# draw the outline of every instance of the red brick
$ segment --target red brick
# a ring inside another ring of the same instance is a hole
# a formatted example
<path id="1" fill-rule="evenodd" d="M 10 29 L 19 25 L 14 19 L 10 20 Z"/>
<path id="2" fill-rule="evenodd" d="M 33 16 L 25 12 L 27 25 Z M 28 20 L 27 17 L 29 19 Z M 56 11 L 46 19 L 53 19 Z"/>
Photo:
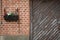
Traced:
<path id="1" fill-rule="evenodd" d="M 17 24 L 18 22 L 6 22 L 3 17 L 2 17 L 3 20 L 2 21 L 3 21 L 3 24 L 4 26 L 2 26 L 3 28 L 0 28 L 0 29 L 2 29 L 2 30 L 0 30 L 0 35 L 29 35 L 29 27 L 31 27 L 29 26 L 30 25 L 30 12 L 29 12 L 30 10 L 29 10 L 29 0 L 12 0 L 12 1 L 9 1 L 9 0 L 2 0 L 3 2 L 2 3 L 3 3 L 3 6 L 2 6 L 2 15 L 4 15 L 4 8 L 6 8 L 6 10 L 9 12 L 9 11 L 13 11 L 14 13 L 15 9 L 16 9 L 16 4 L 17 4 L 19 11 L 19 19 L 21 19 L 20 21 L 21 21 L 22 24 Z M 8 10 L 9 8 L 10 10 Z M 0 9 L 1 10 L 1 9 Z M 1 18 L 1 17 L 0 17 Z M 0 20 L 1 20 L 1 19 Z M 20 31 L 20 32 L 19 32 Z"/>

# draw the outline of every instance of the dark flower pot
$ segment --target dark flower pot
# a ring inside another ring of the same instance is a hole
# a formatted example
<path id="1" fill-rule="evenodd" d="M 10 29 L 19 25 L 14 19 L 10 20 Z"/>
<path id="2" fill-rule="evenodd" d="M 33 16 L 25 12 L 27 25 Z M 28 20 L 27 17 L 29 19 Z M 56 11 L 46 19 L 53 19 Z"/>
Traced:
<path id="1" fill-rule="evenodd" d="M 9 21 L 9 22 L 12 21 L 18 21 L 19 20 L 19 16 L 17 15 L 4 15 L 4 20 Z"/>

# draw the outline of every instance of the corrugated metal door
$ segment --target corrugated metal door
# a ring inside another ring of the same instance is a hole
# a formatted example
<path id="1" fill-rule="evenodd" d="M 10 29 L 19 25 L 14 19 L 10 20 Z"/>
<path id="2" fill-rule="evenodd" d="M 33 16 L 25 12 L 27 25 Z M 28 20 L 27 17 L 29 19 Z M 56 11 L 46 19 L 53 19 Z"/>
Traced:
<path id="1" fill-rule="evenodd" d="M 32 0 L 30 1 L 31 3 L 31 40 L 60 40 L 59 37 L 60 39 L 59 32 L 59 28 L 58 30 L 59 24 L 58 26 L 59 22 L 60 16 L 59 18 L 60 12 L 60 1 L 58 0 Z"/>

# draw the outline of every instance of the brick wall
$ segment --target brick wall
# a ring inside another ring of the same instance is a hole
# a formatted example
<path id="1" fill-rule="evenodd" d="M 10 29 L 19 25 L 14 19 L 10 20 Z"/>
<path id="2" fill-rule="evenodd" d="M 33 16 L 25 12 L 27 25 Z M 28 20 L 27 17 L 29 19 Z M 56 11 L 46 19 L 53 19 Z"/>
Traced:
<path id="1" fill-rule="evenodd" d="M 30 15 L 29 4 L 29 0 L 2 0 L 2 16 L 0 20 L 0 22 L 2 18 L 2 24 L 0 24 L 0 35 L 29 35 L 29 31 L 30 23 Z M 12 11 L 13 13 L 18 6 L 19 12 L 19 19 L 22 19 L 20 20 L 19 21 L 19 25 L 18 22 L 6 22 L 3 17 L 4 15 L 4 9 L 5 7 L 7 12 L 8 12 Z"/>

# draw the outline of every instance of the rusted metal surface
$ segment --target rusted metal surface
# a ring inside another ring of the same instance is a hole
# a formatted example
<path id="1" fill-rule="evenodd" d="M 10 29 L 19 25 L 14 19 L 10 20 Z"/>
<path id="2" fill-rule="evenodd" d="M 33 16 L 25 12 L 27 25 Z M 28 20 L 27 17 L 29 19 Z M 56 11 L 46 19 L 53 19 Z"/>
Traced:
<path id="1" fill-rule="evenodd" d="M 58 20 L 60 19 L 60 0 L 50 0 L 52 1 L 46 0 L 32 0 L 30 1 L 31 3 L 31 7 L 30 5 L 31 9 L 31 40 L 59 40 L 60 36 L 59 35 L 59 28 L 58 30 L 59 24 L 58 26 L 59 22 Z"/>

